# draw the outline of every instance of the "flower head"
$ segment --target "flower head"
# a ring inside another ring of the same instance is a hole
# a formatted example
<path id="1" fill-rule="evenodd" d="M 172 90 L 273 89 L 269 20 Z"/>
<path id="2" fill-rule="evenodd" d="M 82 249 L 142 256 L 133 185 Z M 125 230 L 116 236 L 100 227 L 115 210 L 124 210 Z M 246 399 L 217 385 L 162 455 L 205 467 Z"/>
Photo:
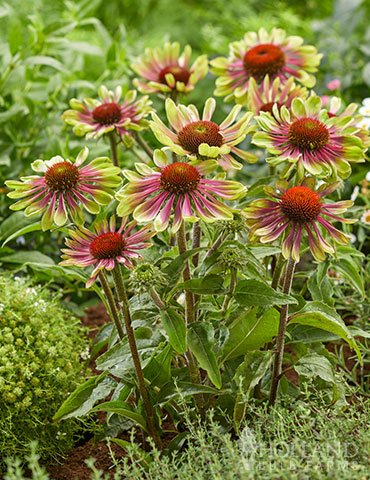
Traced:
<path id="1" fill-rule="evenodd" d="M 235 102 L 244 105 L 248 102 L 248 88 L 250 79 L 254 78 L 257 84 L 261 85 L 266 75 L 272 79 L 279 78 L 283 85 L 289 77 L 293 77 L 299 82 L 308 87 L 313 87 L 315 83 L 315 78 L 311 73 L 316 72 L 322 56 L 313 46 L 303 46 L 303 38 L 296 36 L 287 37 L 284 30 L 273 28 L 269 33 L 263 27 L 257 32 L 248 32 L 244 35 L 244 39 L 230 44 L 230 58 L 218 57 L 210 62 L 213 67 L 211 71 L 217 76 L 215 95 L 220 96 L 226 96 L 225 101 L 235 100 Z"/>
<path id="2" fill-rule="evenodd" d="M 133 90 L 128 91 L 121 102 L 122 88 L 118 86 L 114 92 L 108 90 L 105 86 L 101 86 L 98 91 L 99 99 L 86 98 L 82 101 L 75 99 L 70 100 L 70 106 L 73 108 L 64 112 L 62 116 L 63 120 L 68 124 L 74 126 L 73 130 L 76 135 L 81 136 L 86 135 L 86 138 L 99 138 L 103 135 L 116 130 L 121 139 L 125 139 L 130 133 L 130 131 L 140 131 L 148 127 L 148 123 L 145 119 L 152 110 L 151 102 L 146 95 L 136 100 L 137 92 Z"/>
<path id="3" fill-rule="evenodd" d="M 80 267 L 86 267 L 94 265 L 94 268 L 89 279 L 85 285 L 89 288 L 95 281 L 102 269 L 112 270 L 117 263 L 124 265 L 127 269 L 133 269 L 133 263 L 130 259 L 141 258 L 137 251 L 152 246 L 147 242 L 156 232 L 150 231 L 151 225 L 146 226 L 142 228 L 135 233 L 132 232 L 138 222 L 133 221 L 128 224 L 128 218 L 123 218 L 120 227 L 116 231 L 116 221 L 113 215 L 108 222 L 106 218 L 102 222 L 94 224 L 95 232 L 93 232 L 84 227 L 80 227 L 78 230 L 70 231 L 70 238 L 66 238 L 67 249 L 62 249 L 63 254 L 62 256 L 63 260 L 59 265 L 72 265 Z"/>
<path id="4" fill-rule="evenodd" d="M 249 263 L 249 259 L 245 251 L 237 247 L 228 247 L 223 250 L 217 261 L 225 270 L 232 269 L 241 269 Z"/>
<path id="5" fill-rule="evenodd" d="M 200 218 L 206 222 L 212 222 L 222 219 L 232 219 L 232 214 L 231 210 L 214 197 L 216 196 L 231 200 L 242 197 L 246 191 L 246 187 L 242 186 L 239 182 L 216 179 L 210 180 L 203 177 L 214 168 L 213 161 L 204 161 L 201 165 L 194 166 L 188 163 L 178 162 L 170 164 L 164 152 L 156 150 L 154 156 L 154 162 L 158 168 L 154 169 L 144 164 L 136 164 L 137 173 L 125 170 L 123 174 L 130 181 L 115 195 L 119 203 L 117 210 L 118 215 L 126 216 L 132 212 L 135 219 L 139 222 L 146 222 L 154 220 L 154 227 L 158 232 L 166 229 L 169 223 L 171 214 L 175 213 L 172 224 L 172 233 L 177 232 L 183 220 L 192 222 L 196 222 Z"/>
<path id="6" fill-rule="evenodd" d="M 277 239 L 285 232 L 288 232 L 282 245 L 282 252 L 285 258 L 291 257 L 298 262 L 300 257 L 301 238 L 303 233 L 307 232 L 310 249 L 315 259 L 321 261 L 325 260 L 325 252 L 334 254 L 334 248 L 324 237 L 324 230 L 335 241 L 343 245 L 348 243 L 350 238 L 334 227 L 330 222 L 337 221 L 344 223 L 353 223 L 357 220 L 343 218 L 338 216 L 346 211 L 354 203 L 350 201 L 341 201 L 333 203 L 324 203 L 323 197 L 331 193 L 338 187 L 339 182 L 324 184 L 315 191 L 314 186 L 315 180 L 311 177 L 306 177 L 301 184 L 290 188 L 286 181 L 280 181 L 276 184 L 280 194 L 270 187 L 266 187 L 265 192 L 273 199 L 260 199 L 253 202 L 241 212 L 248 219 L 247 224 L 250 228 L 249 238 L 253 241 L 258 239 L 263 243 L 272 242 Z"/>
<path id="7" fill-rule="evenodd" d="M 290 112 L 284 105 L 280 110 L 274 105 L 272 115 L 268 112 L 262 112 L 256 119 L 262 131 L 254 134 L 253 141 L 256 145 L 267 148 L 269 152 L 277 156 L 266 159 L 272 165 L 277 165 L 286 161 L 297 163 L 311 174 L 322 177 L 327 177 L 331 174 L 335 177 L 345 178 L 349 176 L 351 169 L 349 162 L 364 162 L 365 145 L 358 135 L 359 129 L 352 127 L 353 117 L 349 115 L 339 117 L 335 116 L 330 117 L 327 111 L 321 108 L 321 97 L 313 96 L 306 101 L 299 98 L 294 98 Z"/>
<path id="8" fill-rule="evenodd" d="M 153 113 L 153 120 L 150 125 L 157 139 L 166 146 L 163 150 L 168 149 L 181 156 L 189 156 L 192 160 L 218 159 L 225 170 L 230 167 L 239 169 L 243 166 L 233 158 L 233 154 L 251 163 L 257 161 L 257 156 L 235 147 L 245 139 L 246 135 L 254 129 L 249 124 L 253 116 L 251 112 L 245 113 L 240 119 L 236 120 L 241 108 L 240 104 L 234 107 L 225 120 L 219 125 L 211 121 L 216 105 L 214 98 L 210 98 L 206 101 L 203 111 L 202 120 L 195 105 L 177 105 L 170 99 L 166 99 L 166 111 L 168 120 L 173 130 L 168 129 L 157 115 Z"/>
<path id="9" fill-rule="evenodd" d="M 245 233 L 247 230 L 245 222 L 245 219 L 238 213 L 234 212 L 233 214 L 233 218 L 228 220 L 222 220 L 216 223 L 216 227 L 222 232 L 228 234 L 226 235 L 234 234 L 234 235 L 239 233 L 240 234 Z"/>
<path id="10" fill-rule="evenodd" d="M 159 288 L 163 287 L 166 283 L 166 278 L 159 268 L 153 265 L 147 263 L 143 263 L 139 265 L 131 272 L 129 285 L 135 292 L 139 293 L 144 293 L 153 288 Z"/>
<path id="11" fill-rule="evenodd" d="M 308 95 L 308 90 L 304 87 L 295 85 L 293 77 L 290 77 L 285 84 L 282 84 L 278 76 L 272 83 L 268 75 L 266 75 L 262 85 L 258 86 L 254 78 L 252 77 L 249 82 L 248 101 L 248 107 L 253 113 L 257 115 L 261 112 L 268 112 L 273 115 L 272 109 L 274 104 L 277 104 L 279 110 L 283 105 L 290 110 L 293 99 L 297 97 L 304 99 L 306 99 Z"/>
<path id="12" fill-rule="evenodd" d="M 131 65 L 132 69 L 139 75 L 148 81 L 134 79 L 133 83 L 138 90 L 143 93 L 150 93 L 161 92 L 168 93 L 175 91 L 187 93 L 192 90 L 197 82 L 207 75 L 208 69 L 208 61 L 206 55 L 199 56 L 190 67 L 189 63 L 192 51 L 189 45 L 185 47 L 183 52 L 180 56 L 180 45 L 176 42 L 171 44 L 166 42 L 163 49 L 159 48 L 154 49 L 148 48 L 145 51 L 145 56 L 141 57 L 138 62 Z"/>
<path id="13" fill-rule="evenodd" d="M 58 227 L 66 223 L 69 211 L 76 223 L 83 224 L 84 216 L 80 204 L 89 212 L 95 214 L 99 213 L 101 205 L 107 204 L 112 200 L 114 193 L 112 189 L 120 185 L 121 181 L 119 168 L 113 166 L 109 158 L 105 157 L 97 158 L 87 165 L 82 166 L 88 155 L 88 149 L 84 148 L 78 155 L 75 161 L 56 156 L 47 161 L 37 160 L 30 165 L 35 172 L 41 173 L 41 176 L 32 176 L 24 177 L 19 181 L 10 180 L 6 182 L 7 186 L 16 190 L 7 194 L 10 198 L 22 200 L 9 207 L 13 210 L 25 209 L 25 216 L 32 216 L 45 211 L 41 221 L 42 230 L 50 229 L 54 222 Z"/>

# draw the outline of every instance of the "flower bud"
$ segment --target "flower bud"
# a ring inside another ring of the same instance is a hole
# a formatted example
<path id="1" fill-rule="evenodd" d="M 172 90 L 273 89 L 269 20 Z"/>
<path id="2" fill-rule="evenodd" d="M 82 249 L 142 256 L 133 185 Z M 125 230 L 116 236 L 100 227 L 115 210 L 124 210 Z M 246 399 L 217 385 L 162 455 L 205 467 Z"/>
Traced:
<path id="1" fill-rule="evenodd" d="M 224 270 L 231 269 L 240 269 L 247 265 L 248 261 L 248 258 L 246 254 L 242 249 L 235 247 L 231 247 L 223 250 L 221 254 L 218 259 L 218 263 L 219 263 L 226 269 Z"/>
<path id="2" fill-rule="evenodd" d="M 130 288 L 138 293 L 142 293 L 146 292 L 151 288 L 162 287 L 166 282 L 165 275 L 161 272 L 159 268 L 147 263 L 143 263 L 135 268 L 135 270 L 131 272 L 130 277 L 129 284 Z"/>

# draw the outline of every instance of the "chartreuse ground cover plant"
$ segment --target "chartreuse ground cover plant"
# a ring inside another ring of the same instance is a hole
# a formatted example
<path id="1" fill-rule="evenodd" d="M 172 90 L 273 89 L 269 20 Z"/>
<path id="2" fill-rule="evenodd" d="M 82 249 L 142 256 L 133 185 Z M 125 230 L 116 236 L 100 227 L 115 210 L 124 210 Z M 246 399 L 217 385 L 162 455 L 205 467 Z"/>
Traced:
<path id="1" fill-rule="evenodd" d="M 100 373 L 78 386 L 53 416 L 56 423 L 101 411 L 107 412 L 107 432 L 113 422 L 122 429 L 135 424 L 160 452 L 166 419 L 173 427 L 172 448 L 181 447 L 192 419 L 200 418 L 205 429 L 209 411 L 222 430 L 239 434 L 249 417 L 249 402 L 253 399 L 261 409 L 273 408 L 278 398 L 286 395 L 292 403 L 312 390 L 321 392 L 321 400 L 344 407 L 349 387 L 348 378 L 338 372 L 335 354 L 324 343 L 329 340 L 345 341 L 360 366 L 363 362 L 361 338 L 370 335 L 358 326 L 347 324 L 336 307 L 335 273 L 347 281 L 362 303 L 365 299 L 364 277 L 368 268 L 363 253 L 349 245 L 352 225 L 359 217 L 345 190 L 353 168 L 365 161 L 370 137 L 354 107 L 334 98 L 326 105 L 313 89 L 322 55 L 300 37 L 287 35 L 282 29 L 261 30 L 246 33 L 242 41 L 230 44 L 230 56 L 211 60 L 212 71 L 217 77 L 214 94 L 236 104 L 225 109 L 211 96 L 194 105 L 190 97 L 208 73 L 208 60 L 203 54 L 191 63 L 191 49 L 172 42 L 149 50 L 133 65 L 135 91 L 114 81 L 107 87 L 102 84 L 90 98 L 75 97 L 61 117 L 74 130 L 76 144 L 88 141 L 94 152 L 105 138 L 110 147 L 110 158 L 92 155 L 83 147 L 75 159 L 57 155 L 48 160 L 35 160 L 31 165 L 37 175 L 6 181 L 13 210 L 23 210 L 26 218 L 42 219 L 32 227 L 63 238 L 60 264 L 51 268 L 66 275 L 78 276 L 104 300 L 113 323 L 101 330 L 92 351 Z M 128 445 L 117 438 L 113 439 L 126 449 Z M 133 168 L 132 154 L 139 159 Z"/>
<path id="2" fill-rule="evenodd" d="M 38 451 L 42 458 L 58 458 L 70 450 L 81 431 L 82 424 L 74 419 L 58 424 L 51 422 L 55 411 L 64 400 L 66 392 L 72 392 L 84 378 L 84 362 L 88 357 L 88 343 L 82 337 L 78 319 L 60 307 L 59 298 L 44 287 L 35 285 L 26 277 L 9 278 L 9 275 L 1 274 L 0 279 L 0 425 L 0 463 L 3 468 L 5 459 L 10 453 L 22 457 L 31 452 L 29 444 L 37 438 L 38 444 Z"/>

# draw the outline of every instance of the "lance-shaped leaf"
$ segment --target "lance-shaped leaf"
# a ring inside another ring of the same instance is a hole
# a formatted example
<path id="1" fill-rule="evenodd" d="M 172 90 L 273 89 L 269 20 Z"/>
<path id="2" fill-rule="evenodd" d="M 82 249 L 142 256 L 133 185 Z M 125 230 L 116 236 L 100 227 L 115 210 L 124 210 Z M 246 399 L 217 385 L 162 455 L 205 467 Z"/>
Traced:
<path id="1" fill-rule="evenodd" d="M 123 401 L 109 401 L 111 402 L 106 402 L 97 406 L 90 411 L 95 412 L 100 411 L 109 412 L 121 415 L 134 421 L 145 431 L 147 432 L 147 426 L 145 418 L 139 413 L 129 404 Z"/>
<path id="2" fill-rule="evenodd" d="M 178 382 L 176 386 L 173 382 L 169 382 L 168 384 L 161 388 L 158 394 L 156 401 L 156 405 L 163 404 L 172 399 L 178 396 L 186 397 L 204 393 L 207 394 L 215 394 L 219 395 L 221 391 L 206 385 L 196 384 L 189 382 Z"/>
<path id="3" fill-rule="evenodd" d="M 254 280 L 241 280 L 236 287 L 234 297 L 238 303 L 244 306 L 263 306 L 291 304 L 296 304 L 299 302 L 291 296 L 281 293 L 275 290 L 262 282 Z"/>
<path id="4" fill-rule="evenodd" d="M 225 289 L 223 285 L 224 280 L 222 276 L 213 274 L 212 274 L 199 278 L 190 280 L 182 283 L 178 285 L 178 289 L 184 289 L 192 292 L 198 295 L 212 295 L 219 294 L 221 295 L 225 293 Z"/>
<path id="5" fill-rule="evenodd" d="M 177 353 L 182 354 L 187 350 L 186 335 L 187 331 L 184 318 L 172 308 L 169 308 L 164 311 L 161 311 L 162 324 L 169 338 L 169 343 Z"/>
<path id="6" fill-rule="evenodd" d="M 291 316 L 289 318 L 289 324 L 297 323 L 298 324 L 312 326 L 333 333 L 337 335 L 347 342 L 350 347 L 354 349 L 361 363 L 362 363 L 361 355 L 358 347 L 350 331 L 336 311 L 336 310 L 321 302 L 307 302 L 303 308 Z"/>
<path id="7" fill-rule="evenodd" d="M 252 350 L 256 350 L 262 347 L 274 337 L 278 333 L 279 315 L 278 311 L 272 308 L 257 318 L 257 309 L 251 309 L 238 317 L 229 325 L 230 334 L 228 339 L 225 343 L 219 363 L 220 365 L 226 361 L 241 355 L 245 355 Z"/>
<path id="8" fill-rule="evenodd" d="M 332 383 L 335 383 L 335 379 L 334 375 L 333 368 L 329 360 L 324 356 L 314 353 L 302 356 L 294 366 L 294 368 L 298 374 L 310 378 L 319 377 L 325 381 Z"/>
<path id="9" fill-rule="evenodd" d="M 212 324 L 204 322 L 197 322 L 190 325 L 188 332 L 188 344 L 191 351 L 199 362 L 201 368 L 207 371 L 210 379 L 217 388 L 221 388 L 222 384 L 221 377 L 215 354 L 212 349 L 213 344 L 215 343 L 214 334 L 214 329 Z"/>
<path id="10" fill-rule="evenodd" d="M 67 418 L 84 416 L 90 412 L 95 402 L 104 398 L 116 387 L 117 383 L 113 378 L 107 376 L 109 372 L 105 372 L 100 375 L 91 378 L 77 388 L 61 406 L 56 413 L 53 418 L 54 421 Z"/>
<path id="11" fill-rule="evenodd" d="M 240 378 L 243 391 L 247 394 L 256 386 L 265 374 L 267 370 L 271 364 L 273 359 L 271 351 L 252 351 L 247 353 L 243 362 L 238 367 L 235 374 L 234 379 L 238 384 Z"/>

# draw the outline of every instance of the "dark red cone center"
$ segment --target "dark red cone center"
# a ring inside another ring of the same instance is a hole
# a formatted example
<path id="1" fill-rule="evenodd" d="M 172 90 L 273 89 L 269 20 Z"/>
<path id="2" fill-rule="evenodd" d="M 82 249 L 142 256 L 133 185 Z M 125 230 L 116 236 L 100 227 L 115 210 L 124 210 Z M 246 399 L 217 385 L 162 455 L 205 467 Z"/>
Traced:
<path id="1" fill-rule="evenodd" d="M 316 119 L 307 117 L 306 117 L 295 120 L 289 127 L 289 141 L 298 147 L 302 150 L 316 150 L 321 147 L 322 147 L 328 143 L 330 135 L 328 130 L 323 123 Z"/>
<path id="2" fill-rule="evenodd" d="M 210 121 L 197 121 L 187 124 L 178 134 L 178 139 L 181 146 L 186 150 L 194 154 L 198 154 L 198 147 L 203 143 L 213 146 L 221 147 L 223 143 L 223 138 L 220 132 L 219 126 L 215 123 Z"/>
<path id="3" fill-rule="evenodd" d="M 201 178 L 201 177 L 197 169 L 193 166 L 186 163 L 177 162 L 166 166 L 161 173 L 160 182 L 163 189 L 172 193 L 181 194 L 195 190 Z"/>
<path id="4" fill-rule="evenodd" d="M 289 219 L 302 224 L 308 223 L 314 220 L 320 213 L 322 204 L 320 196 L 316 192 L 305 186 L 297 186 L 289 189 L 282 195 L 281 202 L 281 207 L 283 212 Z"/>
<path id="5" fill-rule="evenodd" d="M 258 83 L 268 74 L 272 78 L 278 74 L 285 65 L 285 55 L 280 47 L 272 44 L 260 44 L 248 50 L 244 56 L 244 66 L 247 73 L 255 78 Z"/>
<path id="6" fill-rule="evenodd" d="M 109 232 L 100 235 L 91 242 L 90 248 L 90 252 L 93 257 L 99 259 L 108 259 L 117 257 L 121 254 L 125 243 L 123 238 L 121 234 L 117 232 Z"/>
<path id="7" fill-rule="evenodd" d="M 45 175 L 45 179 L 46 183 L 51 190 L 58 191 L 66 191 L 70 190 L 78 183 L 79 179 L 79 175 L 78 168 L 74 165 L 69 162 L 60 162 L 55 164 L 46 171 Z"/>
<path id="8" fill-rule="evenodd" d="M 114 102 L 109 103 L 104 103 L 95 108 L 92 113 L 94 120 L 102 125 L 108 125 L 117 122 L 121 119 L 121 111 L 119 105 Z"/>
<path id="9" fill-rule="evenodd" d="M 182 82 L 186 85 L 187 84 L 191 74 L 191 72 L 185 68 L 177 65 L 172 65 L 174 66 L 168 66 L 162 69 L 159 74 L 159 82 L 163 84 L 167 84 L 167 79 L 166 81 L 165 75 L 171 73 L 174 77 L 176 82 L 177 81 Z"/>

